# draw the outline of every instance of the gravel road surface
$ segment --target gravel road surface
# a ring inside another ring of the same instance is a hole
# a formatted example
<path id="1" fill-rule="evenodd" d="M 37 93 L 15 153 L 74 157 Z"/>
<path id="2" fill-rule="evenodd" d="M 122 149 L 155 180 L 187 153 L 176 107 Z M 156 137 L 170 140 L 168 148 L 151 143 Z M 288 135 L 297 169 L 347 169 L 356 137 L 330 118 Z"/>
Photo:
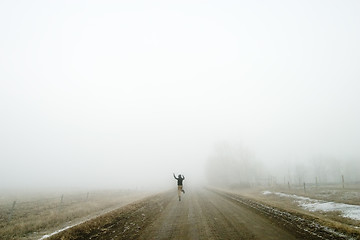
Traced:
<path id="1" fill-rule="evenodd" d="M 249 199 L 245 199 L 238 195 L 213 190 L 201 189 L 186 192 L 182 197 L 182 201 L 178 201 L 176 191 L 171 191 L 153 196 L 137 202 L 69 229 L 51 237 L 50 239 L 75 239 L 79 240 L 98 239 L 138 239 L 143 240 L 162 239 L 166 240 L 173 239 L 263 239 L 289 240 L 294 239 L 348 239 L 340 235 L 332 235 L 335 233 L 312 222 L 266 206 Z"/>

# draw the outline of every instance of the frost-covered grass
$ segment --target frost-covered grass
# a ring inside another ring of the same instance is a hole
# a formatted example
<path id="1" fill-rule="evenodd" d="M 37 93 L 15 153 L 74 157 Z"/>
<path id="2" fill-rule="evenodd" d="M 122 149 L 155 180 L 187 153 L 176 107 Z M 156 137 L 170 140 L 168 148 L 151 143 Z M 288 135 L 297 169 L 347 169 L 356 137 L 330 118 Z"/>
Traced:
<path id="1" fill-rule="evenodd" d="M 275 192 L 265 191 L 262 193 L 265 195 L 273 194 L 277 195 L 281 197 L 285 197 L 293 199 L 298 203 L 298 205 L 307 210 L 312 211 L 335 212 L 341 212 L 341 215 L 344 217 L 360 221 L 360 205 L 354 205 L 342 203 L 337 203 L 314 199 L 307 197 L 300 196 L 292 194 L 288 194 L 279 192 Z"/>
<path id="2" fill-rule="evenodd" d="M 360 184 L 356 184 L 348 185 L 344 188 L 340 185 L 320 185 L 317 187 L 313 184 L 307 184 L 304 192 L 303 186 L 295 186 L 290 189 L 283 187 L 279 187 L 273 188 L 274 191 L 278 191 L 291 194 L 296 194 L 296 195 L 309 197 L 315 199 L 334 202 L 340 203 L 344 203 L 356 205 L 360 205 Z"/>
<path id="3" fill-rule="evenodd" d="M 311 216 L 317 219 L 320 223 L 343 232 L 352 236 L 358 236 L 353 239 L 360 239 L 360 185 L 355 184 L 344 188 L 338 185 L 331 185 L 313 186 L 307 183 L 305 191 L 303 186 L 293 186 L 289 189 L 285 186 L 274 186 L 266 188 L 258 189 L 258 194 L 253 194 L 256 198 L 279 208 L 289 211 Z"/>
<path id="4" fill-rule="evenodd" d="M 88 218 L 122 206 L 145 196 L 145 193 L 125 191 L 99 191 L 88 193 L 74 193 L 64 194 L 61 201 L 61 195 L 54 196 L 53 194 L 42 194 L 37 196 L 31 195 L 23 195 L 10 198 L 3 195 L 0 201 L 0 235 L 2 240 L 13 239 L 38 239 L 42 236 L 69 225 L 73 225 Z M 16 203 L 11 215 L 10 215 L 14 199 Z"/>
<path id="5" fill-rule="evenodd" d="M 293 186 L 289 189 L 287 185 L 282 185 L 262 187 L 256 187 L 245 189 L 232 189 L 231 191 L 233 192 L 285 211 L 292 213 L 310 217 L 314 219 L 322 225 L 332 228 L 351 236 L 355 236 L 351 239 L 360 239 L 360 222 L 359 218 L 360 198 L 360 184 L 349 186 L 349 185 L 344 188 L 340 185 L 322 185 L 317 187 L 313 185 L 307 184 L 304 192 L 303 186 Z"/>

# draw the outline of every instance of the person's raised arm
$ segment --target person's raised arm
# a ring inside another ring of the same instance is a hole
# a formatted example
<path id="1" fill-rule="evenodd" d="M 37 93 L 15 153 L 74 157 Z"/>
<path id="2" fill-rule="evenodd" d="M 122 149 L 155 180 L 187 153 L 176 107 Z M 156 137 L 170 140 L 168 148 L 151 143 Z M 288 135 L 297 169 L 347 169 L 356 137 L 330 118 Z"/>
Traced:
<path id="1" fill-rule="evenodd" d="M 185 179 L 184 175 L 183 174 L 182 177 L 184 181 Z"/>
<path id="2" fill-rule="evenodd" d="M 174 178 L 177 179 L 179 178 L 176 178 L 175 174 L 173 173 Z"/>

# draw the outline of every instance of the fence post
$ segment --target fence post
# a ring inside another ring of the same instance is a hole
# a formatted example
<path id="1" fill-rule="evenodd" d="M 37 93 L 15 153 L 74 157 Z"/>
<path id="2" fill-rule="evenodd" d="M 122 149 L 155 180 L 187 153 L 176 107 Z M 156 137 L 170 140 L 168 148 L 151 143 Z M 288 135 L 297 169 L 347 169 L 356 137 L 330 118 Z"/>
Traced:
<path id="1" fill-rule="evenodd" d="M 16 202 L 17 201 L 13 201 L 12 208 L 10 210 L 8 218 L 8 222 L 10 222 L 12 219 L 13 212 L 15 208 Z"/>
<path id="2" fill-rule="evenodd" d="M 303 184 L 304 188 L 304 192 L 306 195 L 306 189 L 305 182 Z"/>
<path id="3" fill-rule="evenodd" d="M 344 189 L 344 175 L 342 175 L 342 186 Z"/>
<path id="4" fill-rule="evenodd" d="M 290 184 L 288 180 L 288 189 L 290 192 Z"/>
<path id="5" fill-rule="evenodd" d="M 58 211 L 59 213 L 62 207 L 63 201 L 63 199 L 64 195 L 62 193 L 61 197 L 58 209 Z"/>

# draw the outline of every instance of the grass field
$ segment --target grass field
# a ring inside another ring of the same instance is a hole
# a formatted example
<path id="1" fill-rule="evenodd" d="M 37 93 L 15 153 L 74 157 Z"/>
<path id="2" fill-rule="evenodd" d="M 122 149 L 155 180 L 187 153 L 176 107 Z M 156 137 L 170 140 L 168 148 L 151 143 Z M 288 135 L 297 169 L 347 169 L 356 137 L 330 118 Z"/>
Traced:
<path id="1" fill-rule="evenodd" d="M 2 240 L 15 239 L 38 239 L 42 236 L 56 230 L 104 213 L 122 206 L 148 195 L 142 192 L 123 190 L 117 191 L 74 192 L 60 193 L 44 193 L 46 192 L 19 195 L 15 194 L 2 194 L 0 198 L 0 235 Z"/>
<path id="2" fill-rule="evenodd" d="M 306 186 L 305 191 L 303 185 L 293 186 L 289 189 L 287 185 L 278 185 L 254 188 L 243 190 L 237 189 L 235 188 L 230 191 L 236 192 L 256 200 L 283 210 L 304 216 L 309 216 L 322 224 L 339 230 L 350 235 L 358 237 L 360 236 L 360 221 L 348 218 L 342 216 L 340 211 L 309 211 L 298 205 L 297 201 L 291 198 L 284 197 L 274 194 L 264 194 L 264 191 L 267 191 L 281 193 L 330 202 L 351 204 L 360 206 L 360 184 L 351 184 L 344 187 L 337 185 L 325 185 L 317 186 L 313 185 Z"/>
<path id="3" fill-rule="evenodd" d="M 18 195 L 14 194 L 2 194 L 0 197 L 0 235 L 2 240 L 25 239 L 38 239 L 45 235 L 102 214 L 120 207 L 149 195 L 148 193 L 133 191 L 120 190 L 114 191 L 73 192 L 55 193 L 44 192 Z M 310 216 L 323 224 L 355 236 L 360 236 L 360 221 L 342 217 L 340 212 L 322 212 L 320 211 L 310 212 L 300 207 L 293 199 L 279 196 L 275 194 L 263 194 L 263 191 L 278 192 L 327 201 L 357 205 L 360 205 L 360 184 L 353 184 L 344 187 L 337 185 L 306 186 L 305 191 L 302 185 L 289 187 L 285 185 L 278 185 L 262 187 L 256 187 L 245 189 L 233 188 L 232 191 L 270 205 L 287 211 L 306 216 Z"/>

